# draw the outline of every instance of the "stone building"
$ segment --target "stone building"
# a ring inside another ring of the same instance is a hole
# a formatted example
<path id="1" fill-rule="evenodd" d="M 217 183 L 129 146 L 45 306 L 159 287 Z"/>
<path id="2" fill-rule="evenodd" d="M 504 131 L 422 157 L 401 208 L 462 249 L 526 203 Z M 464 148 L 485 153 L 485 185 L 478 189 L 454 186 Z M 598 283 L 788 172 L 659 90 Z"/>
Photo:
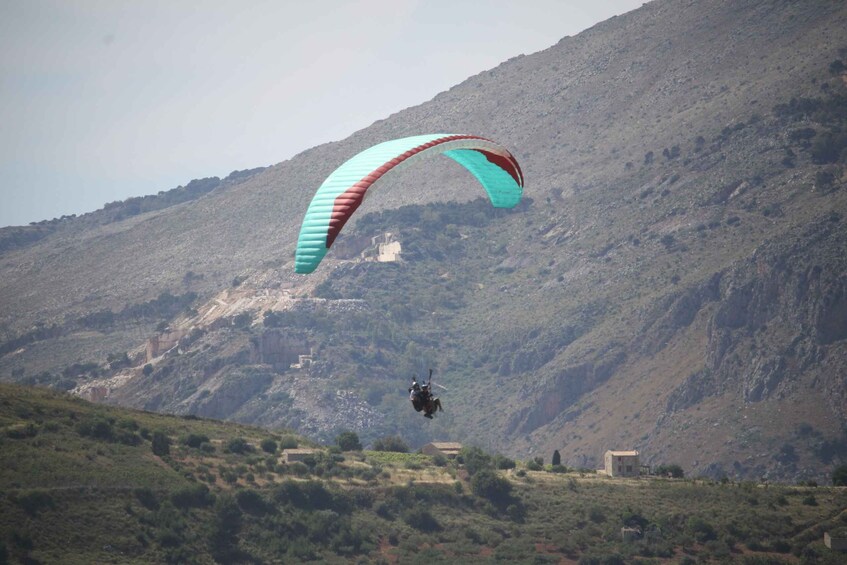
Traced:
<path id="1" fill-rule="evenodd" d="M 455 458 L 462 448 L 462 444 L 455 442 L 432 442 L 425 445 L 421 449 L 421 453 L 431 456 L 440 455 L 450 458 Z"/>
<path id="2" fill-rule="evenodd" d="M 624 451 L 608 450 L 605 454 L 605 474 L 611 477 L 628 477 L 639 476 L 640 472 L 639 452 L 634 450 L 632 451 Z"/>
<path id="3" fill-rule="evenodd" d="M 261 363 L 270 364 L 278 370 L 285 370 L 293 364 L 301 363 L 300 356 L 311 355 L 312 351 L 309 342 L 305 337 L 288 333 L 278 329 L 271 329 L 263 333 L 258 342 L 259 359 Z"/>
<path id="4" fill-rule="evenodd" d="M 824 542 L 825 546 L 835 551 L 847 552 L 847 533 L 843 532 L 830 534 L 830 532 L 824 532 Z"/>
<path id="5" fill-rule="evenodd" d="M 189 334 L 187 330 L 170 330 L 149 338 L 146 345 L 145 362 L 149 363 L 153 359 L 162 355 L 173 348 L 177 346 L 182 338 Z"/>

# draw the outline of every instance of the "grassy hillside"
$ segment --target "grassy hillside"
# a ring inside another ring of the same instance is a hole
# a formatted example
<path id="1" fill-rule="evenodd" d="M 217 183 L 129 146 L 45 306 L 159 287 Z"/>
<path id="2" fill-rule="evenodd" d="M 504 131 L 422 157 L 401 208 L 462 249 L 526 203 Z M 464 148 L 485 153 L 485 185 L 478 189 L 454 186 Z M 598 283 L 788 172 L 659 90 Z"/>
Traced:
<path id="1" fill-rule="evenodd" d="M 183 563 L 296 561 L 402 563 L 434 562 L 599 563 L 729 562 L 755 564 L 840 562 L 822 544 L 823 532 L 847 528 L 847 489 L 818 486 L 797 487 L 652 478 L 613 480 L 592 473 L 492 457 L 478 448 L 464 448 L 460 463 L 411 453 L 363 451 L 342 452 L 338 447 L 320 447 L 302 463 L 283 463 L 279 448 L 309 445 L 294 435 L 201 419 L 173 417 L 99 406 L 45 390 L 4 385 L 0 387 L 0 562 L 47 563 Z M 621 540 L 622 527 L 638 528 L 642 533 L 629 541 Z"/>

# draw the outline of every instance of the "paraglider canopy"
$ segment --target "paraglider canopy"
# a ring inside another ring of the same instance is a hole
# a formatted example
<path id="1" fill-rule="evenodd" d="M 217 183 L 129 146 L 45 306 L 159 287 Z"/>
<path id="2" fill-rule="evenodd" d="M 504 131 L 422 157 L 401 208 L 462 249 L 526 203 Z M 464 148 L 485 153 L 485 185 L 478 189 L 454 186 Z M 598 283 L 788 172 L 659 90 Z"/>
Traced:
<path id="1" fill-rule="evenodd" d="M 313 272 L 335 240 L 342 228 L 361 203 L 366 193 L 376 181 L 391 170 L 418 162 L 429 156 L 442 154 L 456 161 L 473 174 L 484 188 L 494 207 L 512 208 L 520 201 L 523 188 L 523 174 L 515 158 L 503 146 L 481 137 L 462 134 L 428 134 L 387 141 L 373 146 L 354 156 L 331 173 L 318 189 L 311 202 L 302 223 L 296 249 L 295 272 L 304 274 Z"/>

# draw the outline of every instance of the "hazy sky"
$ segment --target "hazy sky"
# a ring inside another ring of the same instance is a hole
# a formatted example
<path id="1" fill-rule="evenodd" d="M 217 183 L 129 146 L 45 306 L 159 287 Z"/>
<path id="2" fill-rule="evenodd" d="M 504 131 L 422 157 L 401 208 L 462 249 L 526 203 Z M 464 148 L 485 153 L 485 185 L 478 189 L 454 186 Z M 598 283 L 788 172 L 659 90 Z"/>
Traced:
<path id="1" fill-rule="evenodd" d="M 0 227 L 96 210 L 107 202 L 168 190 L 198 177 L 224 176 L 235 170 L 275 164 L 320 143 L 341 139 L 398 110 L 427 101 L 442 91 L 513 56 L 539 51 L 600 21 L 640 6 L 644 0 L 350 0 L 165 0 L 0 0 Z"/>

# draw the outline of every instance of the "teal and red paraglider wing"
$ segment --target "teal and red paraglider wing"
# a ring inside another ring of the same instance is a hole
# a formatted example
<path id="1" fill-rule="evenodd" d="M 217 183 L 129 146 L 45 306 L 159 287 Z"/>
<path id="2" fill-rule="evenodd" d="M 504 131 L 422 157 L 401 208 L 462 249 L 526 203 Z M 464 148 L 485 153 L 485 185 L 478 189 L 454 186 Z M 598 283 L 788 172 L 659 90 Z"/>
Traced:
<path id="1" fill-rule="evenodd" d="M 318 189 L 309 206 L 301 226 L 296 250 L 295 269 L 296 273 L 310 273 L 314 271 L 348 220 L 362 202 L 366 193 L 377 180 L 400 165 L 406 166 L 435 154 L 444 154 L 460 164 L 473 174 L 484 188 L 495 207 L 511 208 L 520 201 L 523 188 L 523 174 L 517 162 L 510 152 L 498 144 L 478 136 L 455 134 L 428 134 L 387 141 L 371 147 L 354 156 L 331 173 Z"/>

